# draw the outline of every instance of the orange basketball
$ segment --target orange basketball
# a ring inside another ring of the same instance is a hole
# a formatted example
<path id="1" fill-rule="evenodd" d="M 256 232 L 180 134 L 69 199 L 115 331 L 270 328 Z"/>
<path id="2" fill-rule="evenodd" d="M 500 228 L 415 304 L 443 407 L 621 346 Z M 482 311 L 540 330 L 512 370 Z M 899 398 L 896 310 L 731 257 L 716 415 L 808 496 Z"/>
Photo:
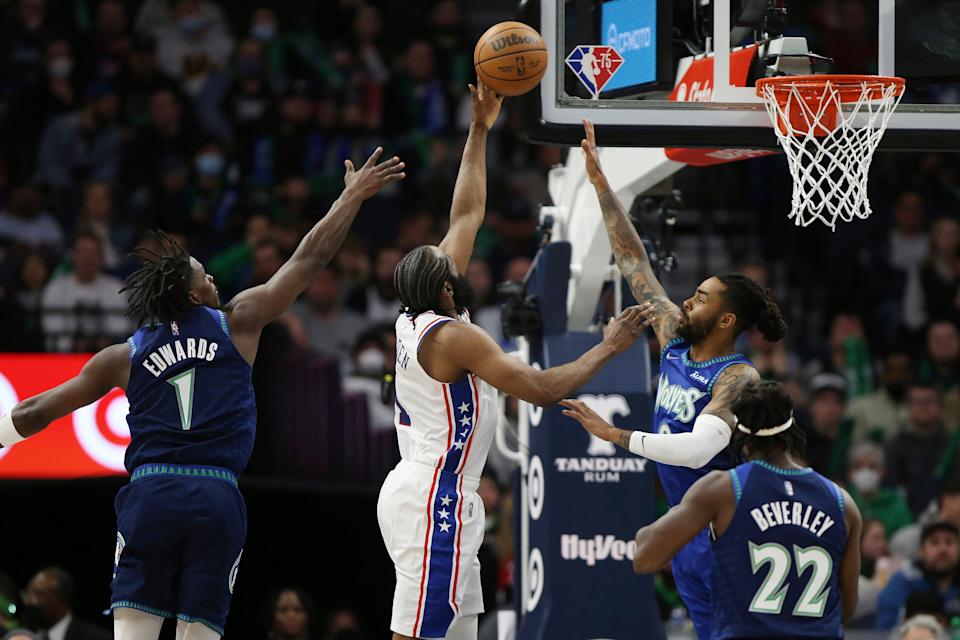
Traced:
<path id="1" fill-rule="evenodd" d="M 514 96 L 524 94 L 532 89 L 539 83 L 547 69 L 548 55 L 542 38 L 536 30 L 523 23 L 512 21 L 506 21 L 493 26 L 481 36 L 475 47 L 474 60 L 478 79 L 501 95 Z"/>

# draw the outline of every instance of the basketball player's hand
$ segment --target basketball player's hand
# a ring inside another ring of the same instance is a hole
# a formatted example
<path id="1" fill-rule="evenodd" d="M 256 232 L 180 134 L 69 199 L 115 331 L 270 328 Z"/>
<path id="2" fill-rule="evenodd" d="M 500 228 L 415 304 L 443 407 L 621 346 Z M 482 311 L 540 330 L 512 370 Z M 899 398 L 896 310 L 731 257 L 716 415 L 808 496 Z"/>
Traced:
<path id="1" fill-rule="evenodd" d="M 364 201 L 378 193 L 382 188 L 391 183 L 401 180 L 405 177 L 404 169 L 405 165 L 399 158 L 395 156 L 386 161 L 378 164 L 379 158 L 383 151 L 382 147 L 378 147 L 360 169 L 355 169 L 351 160 L 345 160 L 345 171 L 344 180 L 346 189 L 357 193 Z"/>
<path id="2" fill-rule="evenodd" d="M 585 403 L 579 400 L 573 399 L 564 399 L 559 404 L 565 408 L 562 412 L 562 414 L 577 420 L 588 432 L 604 440 L 611 441 L 616 438 L 616 428 L 611 425 L 604 420 Z"/>
<path id="3" fill-rule="evenodd" d="M 658 312 L 663 311 L 648 301 L 638 305 L 642 318 L 642 325 L 643 329 L 654 325 L 667 314 L 662 314 L 658 315 Z"/>
<path id="4" fill-rule="evenodd" d="M 595 188 L 606 185 L 606 179 L 600 164 L 599 154 L 597 149 L 594 125 L 589 119 L 585 118 L 583 120 L 585 132 L 585 137 L 581 142 L 581 148 L 584 155 L 587 175 L 591 183 Z"/>
<path id="5" fill-rule="evenodd" d="M 503 97 L 484 85 L 480 80 L 477 87 L 472 84 L 468 85 L 472 98 L 473 113 L 472 120 L 473 124 L 480 125 L 489 131 L 493 126 L 499 115 Z"/>
<path id="6" fill-rule="evenodd" d="M 619 353 L 628 349 L 643 332 L 645 328 L 644 317 L 639 306 L 634 305 L 623 310 L 618 317 L 610 321 L 604 329 L 604 341 L 610 345 Z"/>

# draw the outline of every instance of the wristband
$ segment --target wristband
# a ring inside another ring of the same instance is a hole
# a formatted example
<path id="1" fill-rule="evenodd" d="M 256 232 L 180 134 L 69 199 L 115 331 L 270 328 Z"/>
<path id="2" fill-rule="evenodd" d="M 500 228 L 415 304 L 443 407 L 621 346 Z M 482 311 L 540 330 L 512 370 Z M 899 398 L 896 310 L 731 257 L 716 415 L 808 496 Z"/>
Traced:
<path id="1" fill-rule="evenodd" d="M 0 417 L 0 444 L 4 447 L 9 447 L 26 439 L 16 429 L 12 420 L 12 416 L 9 414 L 4 416 Z"/>

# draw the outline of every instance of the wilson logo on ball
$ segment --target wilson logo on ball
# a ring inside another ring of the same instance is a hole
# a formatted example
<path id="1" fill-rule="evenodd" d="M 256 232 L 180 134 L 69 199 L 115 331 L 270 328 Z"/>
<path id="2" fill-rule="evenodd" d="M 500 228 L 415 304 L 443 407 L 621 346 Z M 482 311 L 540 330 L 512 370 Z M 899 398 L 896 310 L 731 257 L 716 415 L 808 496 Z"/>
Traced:
<path id="1" fill-rule="evenodd" d="M 534 45 L 540 43 L 540 38 L 529 35 L 510 34 L 510 35 L 496 39 L 492 43 L 492 47 L 494 51 L 499 51 L 509 46 L 512 46 L 525 44 Z"/>
<path id="2" fill-rule="evenodd" d="M 547 68 L 548 54 L 544 43 L 539 33 L 534 29 L 520 22 L 504 22 L 493 26 L 479 38 L 474 51 L 474 64 L 479 81 L 502 96 L 517 96 L 533 89 L 540 81 Z"/>

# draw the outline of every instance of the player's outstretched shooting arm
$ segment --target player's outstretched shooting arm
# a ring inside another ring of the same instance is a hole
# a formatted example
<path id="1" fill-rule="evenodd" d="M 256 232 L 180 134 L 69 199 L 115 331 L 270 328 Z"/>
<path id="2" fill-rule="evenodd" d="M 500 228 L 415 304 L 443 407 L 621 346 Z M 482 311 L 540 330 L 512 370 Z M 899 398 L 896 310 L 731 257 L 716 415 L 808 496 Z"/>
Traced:
<path id="1" fill-rule="evenodd" d="M 228 316 L 233 341 L 245 359 L 252 363 L 255 357 L 262 328 L 285 313 L 340 248 L 363 202 L 375 195 L 384 187 L 405 177 L 404 164 L 397 156 L 378 164 L 383 149 L 378 147 L 364 164 L 357 170 L 349 159 L 345 161 L 344 190 L 324 217 L 306 234 L 293 254 L 266 283 L 246 290 L 236 295 L 224 308 Z"/>
<path id="2" fill-rule="evenodd" d="M 677 335 L 676 331 L 680 310 L 668 297 L 663 287 L 656 277 L 641 239 L 615 194 L 612 190 L 600 164 L 599 154 L 596 143 L 594 126 L 589 119 L 584 119 L 585 137 L 581 142 L 588 178 L 596 190 L 605 226 L 616 262 L 621 273 L 628 283 L 635 298 L 640 305 L 649 305 L 656 313 L 656 321 L 653 326 L 661 348 Z"/>
<path id="3" fill-rule="evenodd" d="M 457 272 L 465 274 L 472 252 L 476 236 L 484 220 L 485 213 L 487 184 L 486 177 L 486 143 L 488 134 L 499 114 L 503 98 L 481 83 L 477 86 L 469 85 L 473 107 L 473 115 L 454 190 L 450 216 L 450 227 L 439 247 L 452 258 Z"/>
<path id="4" fill-rule="evenodd" d="M 430 375 L 439 380 L 455 380 L 462 376 L 464 371 L 469 371 L 503 392 L 540 406 L 552 405 L 579 388 L 589 380 L 614 356 L 627 350 L 643 332 L 642 314 L 635 305 L 625 310 L 605 327 L 603 340 L 574 361 L 545 370 L 535 369 L 514 356 L 506 354 L 486 332 L 472 324 L 459 322 L 447 322 L 428 335 L 421 344 L 419 359 Z"/>
<path id="5" fill-rule="evenodd" d="M 378 148 L 361 168 L 356 170 L 350 161 L 346 160 L 345 189 L 328 213 L 303 239 L 294 254 L 267 283 L 241 292 L 223 309 L 228 315 L 232 339 L 239 352 L 250 363 L 254 361 L 262 327 L 283 314 L 340 247 L 363 201 L 375 195 L 386 185 L 404 178 L 404 164 L 396 157 L 377 165 L 382 149 Z M 130 351 L 126 343 L 105 348 L 92 357 L 77 376 L 52 389 L 22 401 L 7 415 L 0 418 L 0 446 L 10 446 L 42 430 L 55 421 L 99 399 L 115 387 L 126 389 L 130 371 Z"/>
<path id="6" fill-rule="evenodd" d="M 621 429 L 609 424 L 582 401 L 570 399 L 560 402 L 565 408 L 563 414 L 576 419 L 586 430 L 600 438 L 614 443 L 636 454 L 661 463 L 692 468 L 703 467 L 729 444 L 737 420 L 730 407 L 745 385 L 760 378 L 755 368 L 746 364 L 734 364 L 723 370 L 718 377 L 713 389 L 711 400 L 696 418 L 691 433 L 663 434 Z"/>

